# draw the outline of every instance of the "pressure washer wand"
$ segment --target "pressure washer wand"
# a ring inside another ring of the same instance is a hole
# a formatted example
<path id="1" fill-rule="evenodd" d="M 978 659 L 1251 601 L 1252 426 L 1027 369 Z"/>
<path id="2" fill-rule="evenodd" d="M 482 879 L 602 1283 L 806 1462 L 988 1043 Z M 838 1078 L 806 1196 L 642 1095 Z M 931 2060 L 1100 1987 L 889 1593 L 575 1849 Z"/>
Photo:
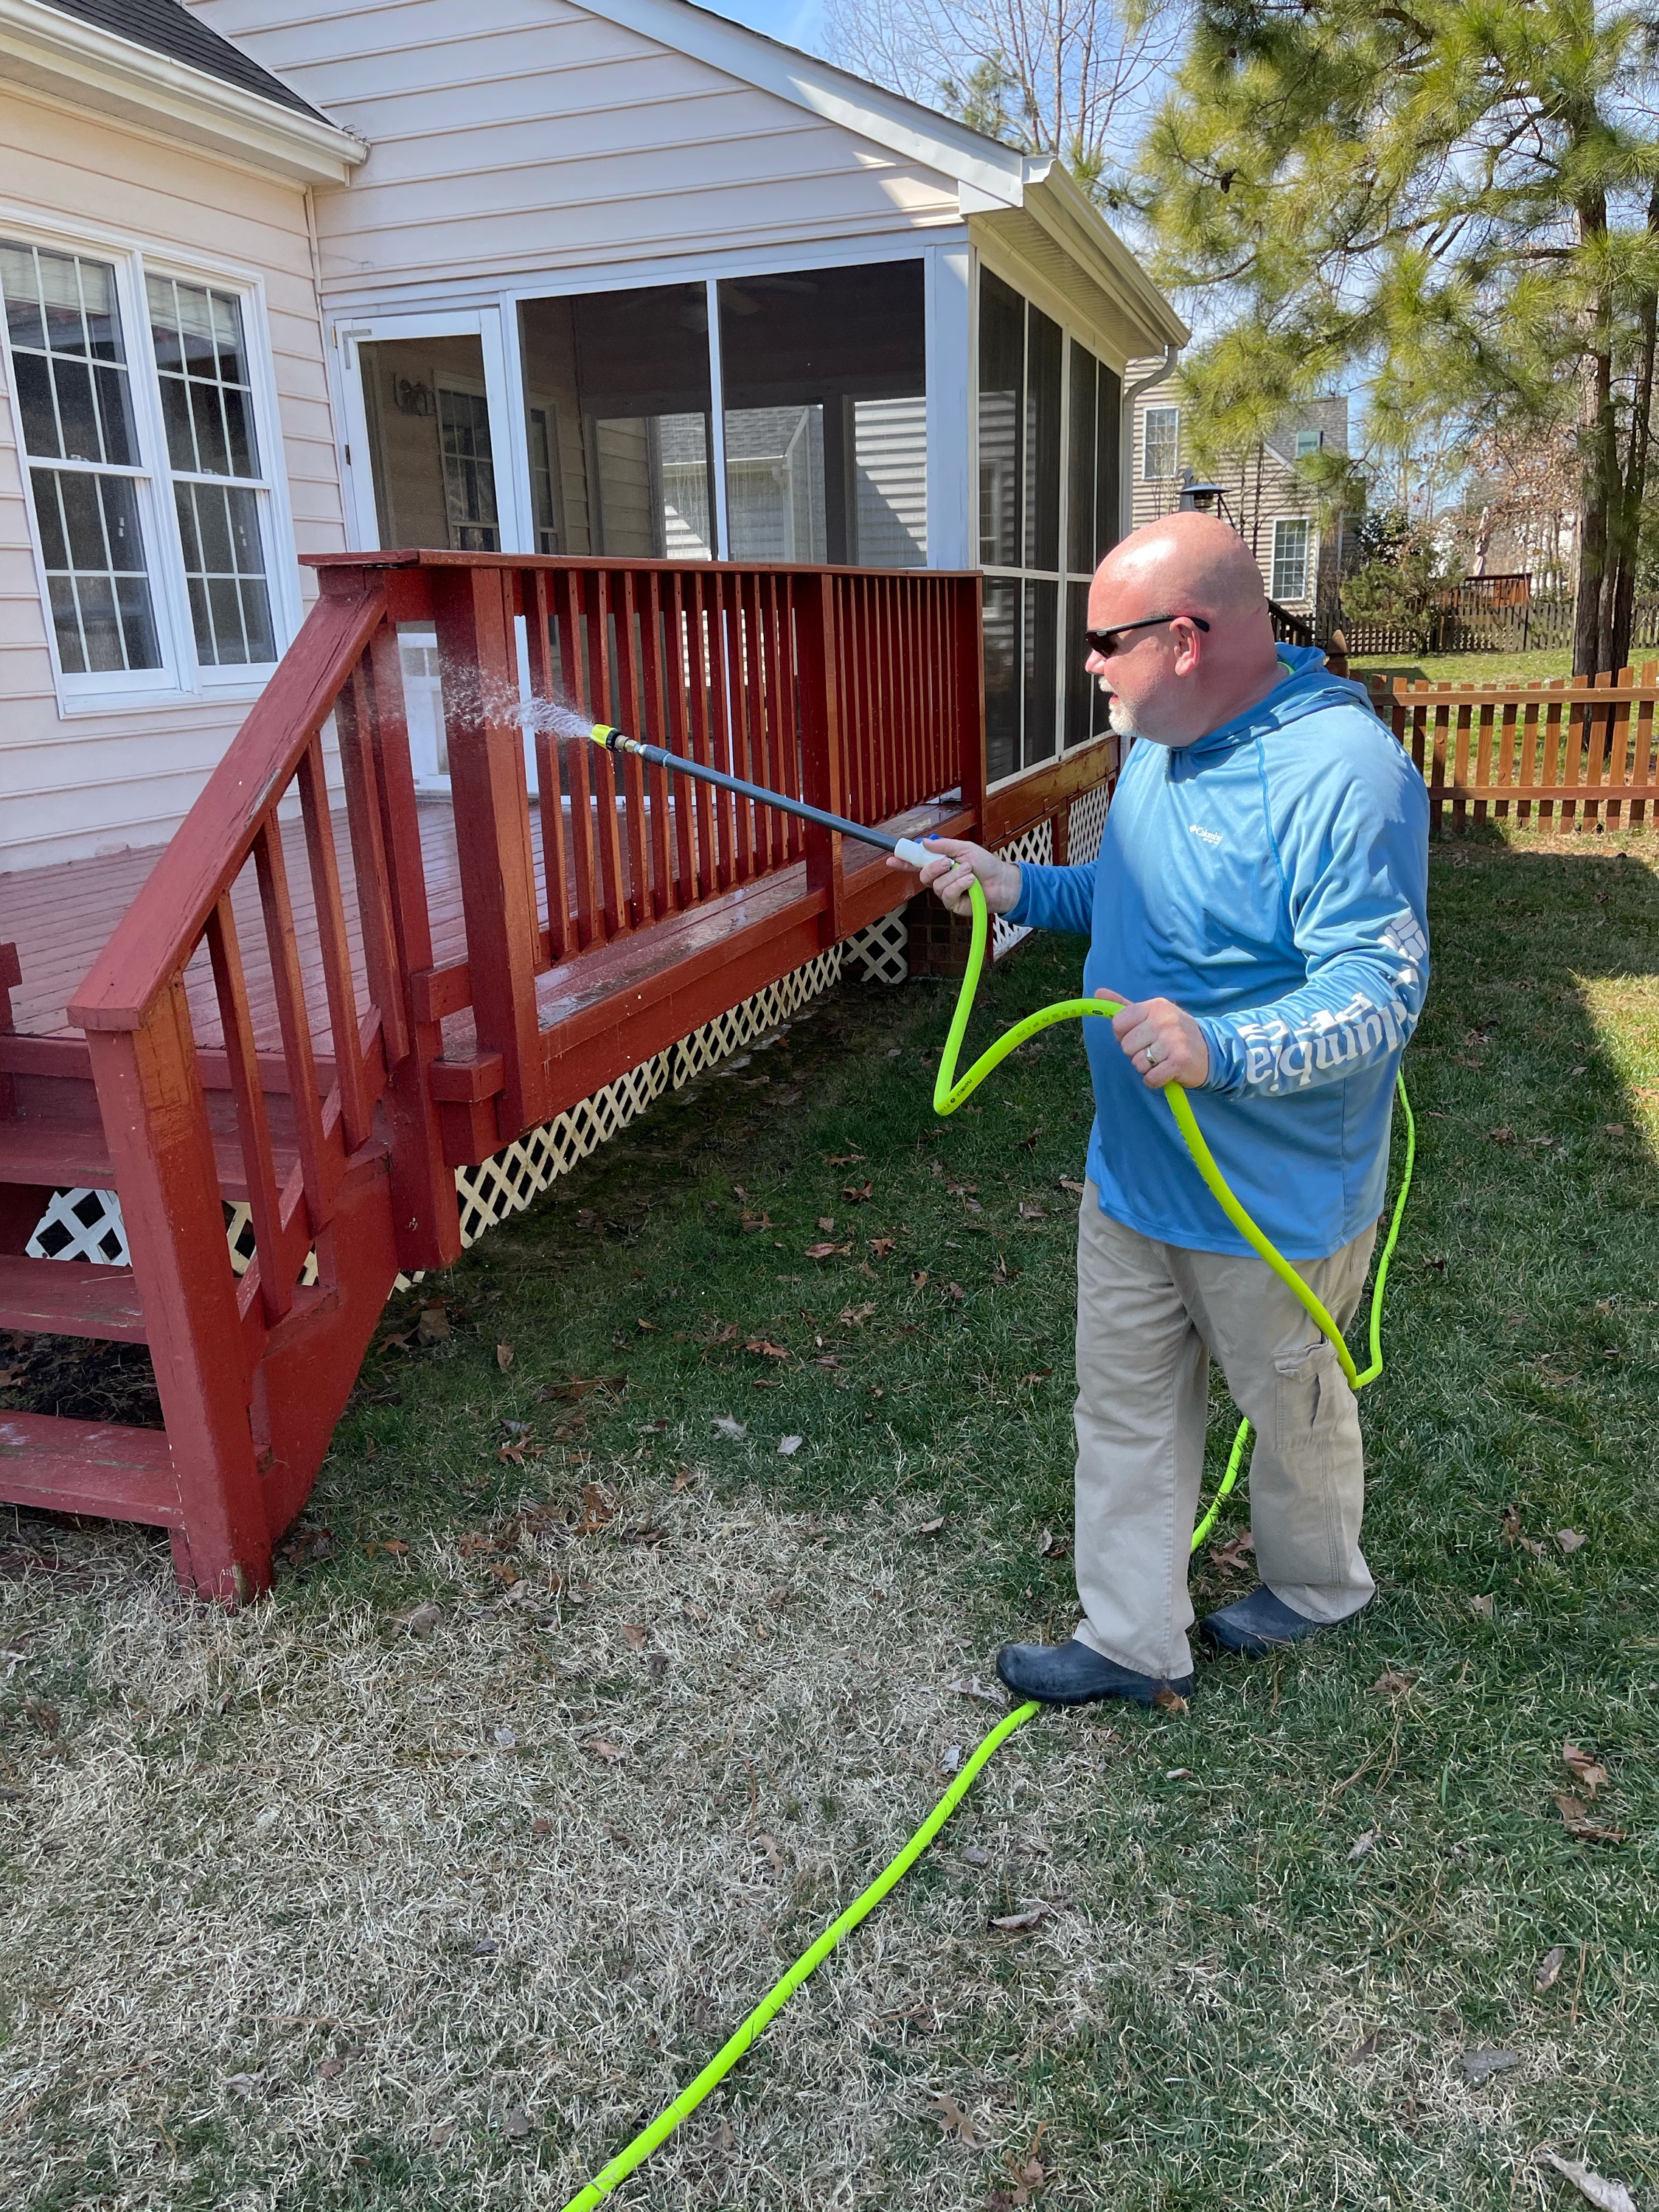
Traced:
<path id="1" fill-rule="evenodd" d="M 590 732 L 592 741 L 607 751 L 626 753 L 890 853 L 911 866 L 920 868 L 928 859 L 937 857 L 915 839 L 894 836 L 846 818 L 635 738 L 609 725 L 595 724 Z"/>

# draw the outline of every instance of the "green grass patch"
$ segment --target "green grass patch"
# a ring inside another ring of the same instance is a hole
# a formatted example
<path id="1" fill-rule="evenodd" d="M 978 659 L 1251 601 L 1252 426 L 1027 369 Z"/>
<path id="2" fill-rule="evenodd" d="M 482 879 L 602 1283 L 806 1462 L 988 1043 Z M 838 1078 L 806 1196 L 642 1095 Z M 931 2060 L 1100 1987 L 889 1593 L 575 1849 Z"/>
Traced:
<path id="1" fill-rule="evenodd" d="M 18 1902 L 0 1939 L 0 2057 L 11 2085 L 0 2166 L 17 2204 L 387 2206 L 558 2205 L 695 2070 L 770 1980 L 914 1827 L 992 1710 L 948 1684 L 989 1675 L 998 1641 L 1068 1630 L 1074 1211 L 1091 1109 L 1077 1030 L 1038 1038 L 948 1124 L 927 1105 L 951 987 L 845 991 L 771 1046 L 653 1109 L 524 1216 L 389 1310 L 273 1601 L 230 1622 L 177 1609 L 161 1560 L 127 1534 L 20 1524 L 2 1617 L 5 1870 Z M 1419 1178 L 1391 1283 L 1385 1376 L 1364 1396 L 1374 1605 L 1350 1630 L 1265 1665 L 1203 1662 L 1191 1715 L 1044 1717 L 1005 1749 L 937 1850 L 626 2197 L 632 2205 L 1004 2206 L 1035 2143 L 1044 2207 L 1505 2206 L 1571 2201 L 1540 2148 L 1657 2189 L 1655 1390 L 1659 887 L 1644 840 L 1443 842 L 1433 851 L 1434 986 L 1407 1069 L 1419 1127 Z M 988 980 L 975 1036 L 1076 988 L 1081 947 L 1036 939 Z M 1241 1500 L 1194 1568 L 1200 1608 L 1245 1586 L 1220 1547 L 1248 1524 Z M 1562 1761 L 1571 1742 L 1606 1770 L 1593 1800 Z M 1577 1791 L 1603 1840 L 1571 1831 L 1555 1799 Z M 1048 1917 L 1011 1938 L 988 1922 L 1038 1902 Z M 941 2126 L 940 2092 L 969 2117 L 973 2143 Z M 1466 2053 L 1514 2054 L 1476 2084 Z M 1218 1397 L 1212 1474 L 1232 1429 Z"/>
<path id="2" fill-rule="evenodd" d="M 1353 658 L 1349 665 L 1355 674 L 1385 674 L 1393 680 L 1468 683 L 1527 683 L 1565 678 L 1571 673 L 1572 658 L 1570 648 L 1506 653 L 1467 653 L 1425 655 L 1416 659 L 1397 655 L 1364 655 Z"/>

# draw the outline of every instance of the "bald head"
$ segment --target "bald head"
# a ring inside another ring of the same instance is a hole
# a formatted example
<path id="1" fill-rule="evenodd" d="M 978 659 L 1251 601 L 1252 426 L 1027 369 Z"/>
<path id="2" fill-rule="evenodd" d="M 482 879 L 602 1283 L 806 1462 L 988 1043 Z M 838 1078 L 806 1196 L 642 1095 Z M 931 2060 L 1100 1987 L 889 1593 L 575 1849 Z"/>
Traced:
<path id="1" fill-rule="evenodd" d="M 1091 582 L 1088 602 L 1089 630 L 1112 648 L 1107 653 L 1091 647 L 1085 665 L 1113 699 L 1112 724 L 1120 732 L 1144 735 L 1166 744 L 1181 746 L 1230 721 L 1263 698 L 1281 678 L 1262 579 L 1255 556 L 1237 532 L 1217 517 L 1190 510 L 1170 514 L 1131 533 L 1106 556 Z"/>
<path id="2" fill-rule="evenodd" d="M 1213 515 L 1191 511 L 1175 513 L 1133 532 L 1108 555 L 1098 573 L 1100 581 L 1148 601 L 1143 611 L 1152 612 L 1152 600 L 1215 618 L 1244 617 L 1265 607 L 1266 596 L 1260 568 L 1244 540 L 1231 526 Z"/>

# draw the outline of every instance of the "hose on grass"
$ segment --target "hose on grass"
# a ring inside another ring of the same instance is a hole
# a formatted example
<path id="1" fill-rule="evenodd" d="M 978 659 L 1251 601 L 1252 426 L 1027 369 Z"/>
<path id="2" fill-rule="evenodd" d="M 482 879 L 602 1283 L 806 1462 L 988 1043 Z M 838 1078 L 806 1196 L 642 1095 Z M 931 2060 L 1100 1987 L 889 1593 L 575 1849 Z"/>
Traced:
<path id="1" fill-rule="evenodd" d="M 941 1830 L 986 1765 L 1008 1738 L 1042 1709 L 1028 1701 L 1002 1718 L 977 1746 L 922 1824 L 872 1881 L 774 1984 L 695 2079 L 568 2203 L 564 2212 L 593 2212 L 716 2088 L 800 1985 L 904 1877 Z M 1171 1083 L 1163 1092 L 1199 1172 L 1236 1228 L 1292 1292 L 1334 1348 L 1351 1386 L 1361 1389 L 1382 1373 L 1381 1317 L 1388 1268 L 1398 1238 L 1414 1165 L 1415 1124 L 1402 1079 L 1398 1086 L 1407 1130 L 1405 1161 L 1391 1224 L 1376 1272 L 1370 1322 L 1370 1364 L 1359 1372 L 1334 1318 L 1238 1202 L 1212 1158 L 1183 1088 Z M 989 912 L 977 878 L 970 882 L 972 932 L 969 960 L 936 1079 L 933 1104 L 939 1115 L 953 1114 L 1000 1064 L 1032 1036 L 1061 1020 L 1115 1016 L 1120 1005 L 1105 1000 L 1073 999 L 1038 1010 L 1008 1030 L 961 1075 L 956 1072 L 987 950 Z M 1251 1427 L 1242 1420 L 1216 1497 L 1194 1534 L 1192 1549 L 1205 1540 L 1242 1468 Z M 600 724 L 594 730 L 594 741 L 660 758 L 670 768 L 687 765 L 675 756 L 644 746 Z M 831 825 L 896 849 L 895 842 L 825 817 Z M 763 801 L 775 796 L 736 779 L 720 779 Z"/>

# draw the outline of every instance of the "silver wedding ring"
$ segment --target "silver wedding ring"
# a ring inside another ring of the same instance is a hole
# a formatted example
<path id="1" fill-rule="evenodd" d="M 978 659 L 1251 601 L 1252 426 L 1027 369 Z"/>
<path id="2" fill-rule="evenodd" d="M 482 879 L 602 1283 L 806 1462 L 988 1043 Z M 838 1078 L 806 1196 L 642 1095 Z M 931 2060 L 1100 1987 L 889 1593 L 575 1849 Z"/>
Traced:
<path id="1" fill-rule="evenodd" d="M 1158 1065 L 1158 1055 L 1152 1042 L 1144 1048 L 1148 1067 Z"/>

